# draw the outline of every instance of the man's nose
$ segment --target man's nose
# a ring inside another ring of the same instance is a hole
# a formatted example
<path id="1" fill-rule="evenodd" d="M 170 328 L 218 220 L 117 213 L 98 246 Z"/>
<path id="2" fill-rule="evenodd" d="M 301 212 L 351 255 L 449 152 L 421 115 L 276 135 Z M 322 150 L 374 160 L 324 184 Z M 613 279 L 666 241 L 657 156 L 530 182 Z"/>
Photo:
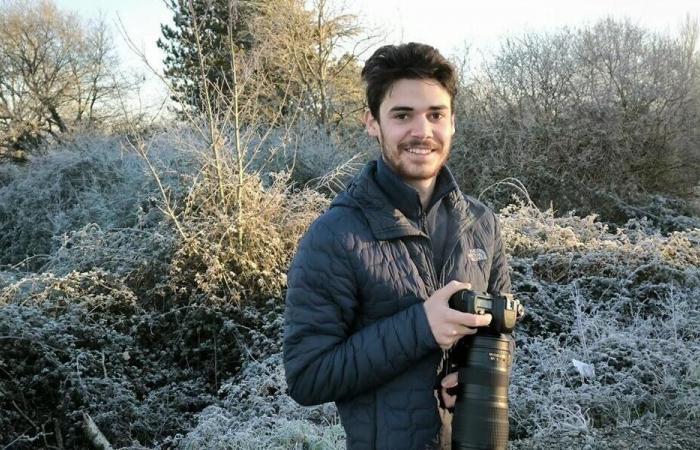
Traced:
<path id="1" fill-rule="evenodd" d="M 416 138 L 423 139 L 427 138 L 432 137 L 432 128 L 431 124 L 427 118 L 422 116 L 416 116 L 413 121 L 411 129 L 411 136 Z"/>

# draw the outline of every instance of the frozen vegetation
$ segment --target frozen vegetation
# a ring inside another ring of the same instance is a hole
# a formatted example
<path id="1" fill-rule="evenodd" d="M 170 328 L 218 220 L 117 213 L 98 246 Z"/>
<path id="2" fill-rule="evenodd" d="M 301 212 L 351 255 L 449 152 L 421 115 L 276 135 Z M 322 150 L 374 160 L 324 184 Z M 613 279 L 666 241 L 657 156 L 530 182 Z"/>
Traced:
<path id="1" fill-rule="evenodd" d="M 142 142 L 161 185 L 125 138 L 81 136 L 21 166 L 0 165 L 0 448 L 84 448 L 90 445 L 84 431 L 87 413 L 114 448 L 344 449 L 344 435 L 332 404 L 303 409 L 287 396 L 281 361 L 282 314 L 286 267 L 297 241 L 310 222 L 328 205 L 328 195 L 340 179 L 321 178 L 312 168 L 337 161 L 297 164 L 291 173 L 278 171 L 309 148 L 289 148 L 268 165 L 239 182 L 234 168 L 225 167 L 223 183 L 204 156 L 185 128 L 145 136 Z M 672 227 L 659 228 L 660 222 L 637 217 L 623 225 L 606 224 L 591 216 L 556 215 L 517 200 L 500 213 L 513 271 L 514 290 L 529 312 L 516 331 L 517 350 L 510 388 L 511 446 L 515 449 L 700 448 L 696 439 L 700 410 L 700 226 L 694 217 L 663 217 Z M 330 148 L 337 144 L 320 134 L 313 145 Z"/>

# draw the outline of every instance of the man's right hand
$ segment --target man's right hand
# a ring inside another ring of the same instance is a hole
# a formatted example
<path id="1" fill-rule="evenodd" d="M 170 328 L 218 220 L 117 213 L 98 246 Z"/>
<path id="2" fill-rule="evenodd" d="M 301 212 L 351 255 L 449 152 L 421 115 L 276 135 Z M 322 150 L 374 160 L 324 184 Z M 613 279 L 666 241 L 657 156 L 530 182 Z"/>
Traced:
<path id="1" fill-rule="evenodd" d="M 491 314 L 479 315 L 462 312 L 449 308 L 449 300 L 452 295 L 461 290 L 471 288 L 470 283 L 464 283 L 453 280 L 442 288 L 434 292 L 424 303 L 424 307 L 432 333 L 437 343 L 444 349 L 449 349 L 461 338 L 466 335 L 476 334 L 476 328 L 489 325 L 492 318 Z"/>

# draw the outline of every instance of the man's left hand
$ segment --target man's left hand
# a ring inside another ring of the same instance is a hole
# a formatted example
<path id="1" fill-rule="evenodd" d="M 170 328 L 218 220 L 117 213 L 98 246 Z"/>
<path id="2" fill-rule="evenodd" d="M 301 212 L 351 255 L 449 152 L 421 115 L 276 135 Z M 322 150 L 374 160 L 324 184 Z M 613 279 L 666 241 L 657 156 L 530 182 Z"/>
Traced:
<path id="1" fill-rule="evenodd" d="M 453 372 L 444 377 L 441 382 L 441 395 L 443 403 L 448 410 L 454 408 L 456 401 L 456 395 L 450 395 L 447 391 L 447 389 L 455 387 L 458 385 L 458 372 Z"/>

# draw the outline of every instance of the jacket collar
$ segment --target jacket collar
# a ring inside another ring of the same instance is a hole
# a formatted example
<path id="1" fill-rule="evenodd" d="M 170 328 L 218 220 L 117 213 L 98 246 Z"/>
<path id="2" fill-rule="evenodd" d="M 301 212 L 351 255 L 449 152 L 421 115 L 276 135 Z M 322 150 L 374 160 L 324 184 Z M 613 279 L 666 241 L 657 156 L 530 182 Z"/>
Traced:
<path id="1" fill-rule="evenodd" d="M 438 174 L 434 191 L 428 206 L 426 210 L 424 211 L 420 202 L 420 198 L 416 189 L 404 182 L 381 157 L 376 163 L 376 171 L 375 180 L 377 184 L 386 196 L 393 207 L 399 210 L 406 217 L 417 224 L 423 212 L 427 212 L 453 190 L 457 190 L 458 186 L 451 173 L 447 167 L 443 167 Z"/>
<path id="2" fill-rule="evenodd" d="M 331 206 L 353 206 L 362 210 L 376 239 L 387 240 L 408 236 L 426 236 L 416 225 L 422 211 L 418 194 L 413 188 L 407 185 L 382 161 L 370 161 L 352 181 L 345 192 L 341 194 L 332 202 Z M 444 198 L 462 229 L 472 222 L 468 206 L 457 186 L 455 180 L 447 167 L 442 168 L 436 184 L 436 190 L 430 203 L 429 208 Z"/>

